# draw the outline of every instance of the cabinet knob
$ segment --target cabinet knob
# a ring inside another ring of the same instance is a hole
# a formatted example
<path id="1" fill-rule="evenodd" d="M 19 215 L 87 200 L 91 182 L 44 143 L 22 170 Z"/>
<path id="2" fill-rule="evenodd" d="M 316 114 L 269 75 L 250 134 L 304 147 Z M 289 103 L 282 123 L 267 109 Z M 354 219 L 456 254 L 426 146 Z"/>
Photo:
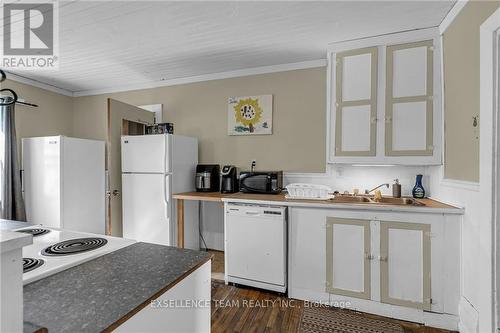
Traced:
<path id="1" fill-rule="evenodd" d="M 379 261 L 386 262 L 388 261 L 388 257 L 386 256 L 378 256 Z"/>
<path id="2" fill-rule="evenodd" d="M 367 260 L 372 260 L 376 257 L 374 255 L 367 253 L 366 252 L 365 257 Z"/>

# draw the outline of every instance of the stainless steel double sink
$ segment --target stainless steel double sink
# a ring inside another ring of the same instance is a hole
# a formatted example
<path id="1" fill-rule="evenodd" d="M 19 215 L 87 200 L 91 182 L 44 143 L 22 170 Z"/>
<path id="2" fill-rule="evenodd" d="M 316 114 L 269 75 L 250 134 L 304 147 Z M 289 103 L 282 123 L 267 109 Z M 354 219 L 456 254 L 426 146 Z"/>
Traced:
<path id="1" fill-rule="evenodd" d="M 385 197 L 375 200 L 374 197 L 368 196 L 361 196 L 341 195 L 336 195 L 333 199 L 329 199 L 333 202 L 338 203 L 368 204 L 392 205 L 413 206 L 425 206 L 425 204 L 415 199 L 411 198 L 403 198 Z"/>

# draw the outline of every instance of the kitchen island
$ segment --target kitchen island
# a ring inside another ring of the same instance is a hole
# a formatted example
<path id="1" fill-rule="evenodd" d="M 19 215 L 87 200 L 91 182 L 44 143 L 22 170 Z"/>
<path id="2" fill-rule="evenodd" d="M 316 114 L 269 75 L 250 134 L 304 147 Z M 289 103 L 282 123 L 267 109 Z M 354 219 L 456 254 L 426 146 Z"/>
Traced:
<path id="1" fill-rule="evenodd" d="M 97 332 L 106 331 L 131 332 L 144 331 L 153 332 L 210 331 L 210 264 L 211 254 L 146 243 L 136 243 L 126 247 L 24 286 L 24 320 L 46 328 L 51 332 Z"/>

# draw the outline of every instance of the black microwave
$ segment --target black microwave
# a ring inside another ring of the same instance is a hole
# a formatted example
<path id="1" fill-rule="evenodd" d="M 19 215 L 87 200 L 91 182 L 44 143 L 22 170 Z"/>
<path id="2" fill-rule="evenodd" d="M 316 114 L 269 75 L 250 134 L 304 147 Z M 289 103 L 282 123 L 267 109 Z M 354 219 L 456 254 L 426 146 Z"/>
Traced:
<path id="1" fill-rule="evenodd" d="M 277 194 L 281 193 L 283 184 L 283 171 L 267 171 L 255 172 L 247 171 L 240 173 L 239 184 L 241 192 L 250 193 Z"/>

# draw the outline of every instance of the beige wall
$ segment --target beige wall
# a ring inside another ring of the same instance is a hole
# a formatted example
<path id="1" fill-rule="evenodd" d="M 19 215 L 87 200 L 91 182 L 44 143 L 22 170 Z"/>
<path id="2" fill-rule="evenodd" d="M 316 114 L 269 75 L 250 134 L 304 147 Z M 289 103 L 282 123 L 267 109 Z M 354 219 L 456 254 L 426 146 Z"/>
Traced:
<path id="1" fill-rule="evenodd" d="M 1 84 L 1 88 L 9 88 L 15 91 L 20 97 L 26 101 L 39 105 L 39 108 L 25 106 L 16 104 L 16 127 L 17 137 L 20 145 L 21 138 L 26 137 L 58 135 L 65 135 L 70 136 L 73 132 L 73 98 L 21 83 L 9 80 Z"/>
<path id="2" fill-rule="evenodd" d="M 443 44 L 444 54 L 445 114 L 445 178 L 476 182 L 479 181 L 479 127 L 473 128 L 473 117 L 479 115 L 480 102 L 479 97 L 479 68 L 480 64 L 479 55 L 479 27 L 499 6 L 499 1 L 471 1 L 463 9 L 444 34 Z"/>
<path id="3" fill-rule="evenodd" d="M 195 136 L 199 138 L 200 146 L 200 162 L 207 163 L 234 164 L 248 169 L 252 159 L 256 159 L 258 169 L 278 169 L 293 172 L 324 172 L 326 164 L 325 160 L 326 68 L 316 68 L 211 81 L 127 92 L 74 98 L 74 135 L 78 137 L 104 139 L 106 131 L 105 122 L 107 97 L 135 105 L 156 104 L 162 103 L 164 107 L 164 121 L 173 122 L 176 134 Z M 227 98 L 234 96 L 257 95 L 274 94 L 273 134 L 260 136 L 227 136 Z"/>

